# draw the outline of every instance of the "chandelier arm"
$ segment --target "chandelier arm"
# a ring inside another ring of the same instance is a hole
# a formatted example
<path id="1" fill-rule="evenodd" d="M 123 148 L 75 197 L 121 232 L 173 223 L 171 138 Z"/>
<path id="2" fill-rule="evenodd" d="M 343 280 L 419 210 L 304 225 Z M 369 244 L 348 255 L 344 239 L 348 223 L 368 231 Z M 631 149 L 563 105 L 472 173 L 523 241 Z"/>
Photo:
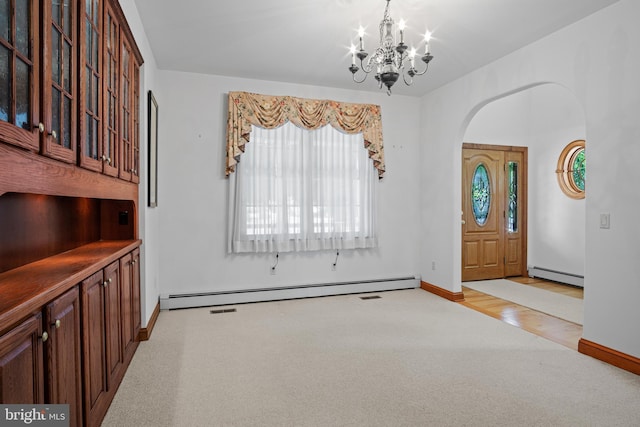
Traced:
<path id="1" fill-rule="evenodd" d="M 356 76 L 354 72 L 353 77 L 353 81 L 357 83 L 363 83 L 366 79 L 368 75 L 366 72 L 361 80 L 356 79 Z"/>
<path id="2" fill-rule="evenodd" d="M 416 69 L 415 74 L 415 75 L 419 76 L 423 75 L 428 71 L 429 65 L 427 62 L 425 69 L 423 71 L 419 72 Z"/>
<path id="3" fill-rule="evenodd" d="M 372 60 L 375 57 L 370 57 L 368 61 L 367 59 L 366 66 L 363 60 L 361 60 L 361 67 L 362 71 L 368 74 L 373 71 L 373 68 L 371 64 Z"/>
<path id="4" fill-rule="evenodd" d="M 413 82 L 413 78 L 411 76 L 408 82 L 406 77 L 407 73 L 403 72 L 402 73 L 404 83 L 408 86 L 411 86 Z"/>

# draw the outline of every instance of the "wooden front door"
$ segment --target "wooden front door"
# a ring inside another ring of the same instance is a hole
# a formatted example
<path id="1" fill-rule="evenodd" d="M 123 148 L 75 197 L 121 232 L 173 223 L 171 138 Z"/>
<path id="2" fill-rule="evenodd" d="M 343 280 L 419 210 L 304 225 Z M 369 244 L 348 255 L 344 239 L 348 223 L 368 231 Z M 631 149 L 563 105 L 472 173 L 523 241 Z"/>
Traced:
<path id="1" fill-rule="evenodd" d="M 520 147 L 485 146 L 473 144 L 463 144 L 462 184 L 462 281 L 493 279 L 526 274 L 526 148 Z"/>

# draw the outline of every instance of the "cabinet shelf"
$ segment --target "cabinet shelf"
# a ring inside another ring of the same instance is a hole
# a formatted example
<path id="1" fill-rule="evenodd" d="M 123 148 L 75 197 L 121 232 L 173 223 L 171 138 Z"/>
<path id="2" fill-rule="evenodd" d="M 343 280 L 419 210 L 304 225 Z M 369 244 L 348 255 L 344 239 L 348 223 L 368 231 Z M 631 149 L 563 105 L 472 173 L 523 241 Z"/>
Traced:
<path id="1" fill-rule="evenodd" d="M 141 240 L 124 240 L 122 241 L 100 241 L 91 243 L 60 254 L 43 259 L 0 274 L 0 322 L 1 328 L 0 333 L 16 324 L 31 313 L 38 311 L 49 302 L 94 273 L 114 262 L 141 245 Z"/>

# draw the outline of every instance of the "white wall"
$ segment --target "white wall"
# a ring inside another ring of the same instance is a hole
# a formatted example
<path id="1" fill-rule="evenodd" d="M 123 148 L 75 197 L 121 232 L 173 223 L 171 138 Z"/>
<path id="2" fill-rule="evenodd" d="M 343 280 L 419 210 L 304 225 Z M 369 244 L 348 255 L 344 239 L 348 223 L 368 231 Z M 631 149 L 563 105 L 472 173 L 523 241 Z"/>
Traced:
<path id="1" fill-rule="evenodd" d="M 640 12 L 640 3 L 636 0 L 623 0 L 522 49 L 517 51 L 423 97 L 422 102 L 422 130 L 424 149 L 422 153 L 421 200 L 422 241 L 421 270 L 425 280 L 452 291 L 460 291 L 460 165 L 461 145 L 467 125 L 475 113 L 486 103 L 524 88 L 547 82 L 556 82 L 574 94 L 585 113 L 588 150 L 588 192 L 586 201 L 585 306 L 583 338 L 640 358 L 640 335 L 637 331 L 640 319 L 637 303 L 640 298 L 640 284 L 636 268 L 640 253 L 640 229 L 637 225 L 637 208 L 640 204 L 640 194 L 634 186 L 640 179 L 640 170 L 635 164 L 640 155 L 640 80 L 636 77 L 640 64 L 640 50 L 636 47 L 640 38 L 640 27 L 636 22 Z M 599 229 L 599 213 L 611 213 L 611 230 Z M 440 268 L 432 272 L 430 264 L 432 259 L 441 259 Z"/>
<path id="2" fill-rule="evenodd" d="M 500 145 L 528 146 L 528 265 L 546 268 L 584 276 L 585 236 L 585 201 L 568 198 L 560 189 L 555 172 L 559 155 L 566 145 L 572 141 L 585 138 L 585 124 L 584 113 L 572 94 L 558 85 L 544 85 L 528 89 L 487 104 L 473 117 L 464 136 L 464 142 Z"/>
<path id="3" fill-rule="evenodd" d="M 159 272 L 161 294 L 235 290 L 374 278 L 385 278 L 418 274 L 419 222 L 417 201 L 419 164 L 419 99 L 399 96 L 307 86 L 159 70 L 156 76 L 159 89 L 156 95 L 159 105 L 159 202 L 160 226 L 157 241 L 161 242 Z M 282 253 L 280 257 L 276 275 L 270 275 L 270 267 L 274 262 L 274 254 L 253 254 L 231 255 L 226 252 L 227 197 L 228 181 L 224 175 L 228 91 L 246 91 L 271 95 L 284 95 L 381 105 L 387 169 L 384 179 L 379 182 L 379 248 L 371 250 L 341 251 L 336 272 L 331 269 L 336 252 Z"/>
<path id="4" fill-rule="evenodd" d="M 156 77 L 157 68 L 154 57 L 137 10 L 134 0 L 119 0 L 144 61 L 141 71 L 140 102 L 140 141 L 141 145 L 140 158 L 140 176 L 138 210 L 139 237 L 144 241 L 141 247 L 141 295 L 142 305 L 141 309 L 142 327 L 146 327 L 155 307 L 158 302 L 159 292 L 159 229 L 159 216 L 157 210 L 147 207 L 148 194 L 148 177 L 147 122 L 147 94 L 149 90 L 156 90 Z"/>

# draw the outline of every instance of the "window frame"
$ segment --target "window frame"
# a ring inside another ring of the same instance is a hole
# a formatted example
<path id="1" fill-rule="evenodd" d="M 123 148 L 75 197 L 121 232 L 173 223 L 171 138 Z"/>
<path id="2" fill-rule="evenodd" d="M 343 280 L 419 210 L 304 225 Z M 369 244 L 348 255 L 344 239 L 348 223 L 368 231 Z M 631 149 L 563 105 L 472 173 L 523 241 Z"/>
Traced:
<path id="1" fill-rule="evenodd" d="M 573 176 L 573 165 L 577 156 L 582 152 L 586 152 L 586 145 L 585 140 L 574 140 L 567 145 L 562 151 L 558 159 L 556 172 L 559 185 L 564 194 L 573 199 L 581 199 L 585 198 L 585 190 L 578 187 Z"/>

